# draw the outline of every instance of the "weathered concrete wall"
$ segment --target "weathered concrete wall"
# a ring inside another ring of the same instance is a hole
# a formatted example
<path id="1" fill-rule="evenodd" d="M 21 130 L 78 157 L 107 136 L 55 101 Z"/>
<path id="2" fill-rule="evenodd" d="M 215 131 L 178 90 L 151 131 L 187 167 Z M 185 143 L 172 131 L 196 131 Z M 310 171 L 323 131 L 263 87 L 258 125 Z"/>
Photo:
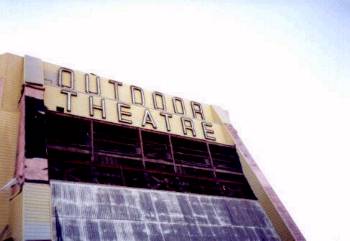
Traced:
<path id="1" fill-rule="evenodd" d="M 161 191 L 87 184 L 51 181 L 52 190 L 53 226 L 56 238 L 62 237 L 64 241 L 73 240 L 120 240 L 124 241 L 143 240 L 155 241 L 180 240 L 208 240 L 212 241 L 239 240 L 280 240 L 268 218 L 258 202 L 253 200 L 238 199 Z"/>

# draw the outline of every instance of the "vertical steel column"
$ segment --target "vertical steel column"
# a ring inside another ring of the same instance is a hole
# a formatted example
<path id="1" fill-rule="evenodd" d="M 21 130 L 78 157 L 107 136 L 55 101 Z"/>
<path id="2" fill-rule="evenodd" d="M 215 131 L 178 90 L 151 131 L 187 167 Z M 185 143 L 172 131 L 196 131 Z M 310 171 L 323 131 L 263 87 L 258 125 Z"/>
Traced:
<path id="1" fill-rule="evenodd" d="M 94 131 L 93 120 L 90 120 L 90 168 L 91 180 L 96 183 L 97 181 L 96 177 L 95 176 L 95 168 L 94 147 Z"/>
<path id="2" fill-rule="evenodd" d="M 124 174 L 124 170 L 122 166 L 120 168 L 120 172 L 122 180 L 122 185 L 125 186 L 126 186 L 126 183 Z"/>
<path id="3" fill-rule="evenodd" d="M 210 163 L 211 167 L 213 170 L 214 175 L 215 179 L 217 177 L 216 174 L 216 168 L 214 166 L 212 157 L 210 149 L 209 144 L 208 142 L 205 142 L 207 147 L 207 149 L 209 156 Z"/>
<path id="4" fill-rule="evenodd" d="M 90 148 L 91 156 L 90 158 L 91 162 L 94 162 L 94 158 L 95 160 L 94 155 L 94 131 L 93 120 L 90 120 Z"/>
<path id="5" fill-rule="evenodd" d="M 177 171 L 174 155 L 173 148 L 172 139 L 171 141 L 171 136 L 172 135 L 168 134 L 167 133 L 169 142 L 171 157 L 173 162 L 174 172 L 177 173 Z"/>
<path id="6" fill-rule="evenodd" d="M 142 158 L 143 167 L 146 168 L 144 155 L 143 142 L 141 128 L 138 128 L 139 138 L 140 145 Z"/>

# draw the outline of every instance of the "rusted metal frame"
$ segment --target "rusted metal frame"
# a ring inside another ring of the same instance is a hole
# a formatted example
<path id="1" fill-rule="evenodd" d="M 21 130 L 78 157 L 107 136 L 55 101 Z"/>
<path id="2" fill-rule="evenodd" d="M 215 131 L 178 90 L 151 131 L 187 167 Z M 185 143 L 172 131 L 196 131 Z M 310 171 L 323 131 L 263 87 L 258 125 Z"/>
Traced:
<path id="1" fill-rule="evenodd" d="M 196 176 L 196 177 L 190 175 L 186 175 L 178 173 L 174 174 L 167 172 L 160 171 L 154 170 L 145 170 L 137 168 L 125 167 L 124 165 L 116 164 L 106 164 L 96 163 L 97 162 L 93 163 L 93 166 L 99 167 L 120 168 L 122 172 L 125 169 L 137 171 L 147 171 L 145 172 L 164 174 L 174 176 L 179 176 L 189 178 L 198 178 L 204 180 L 214 180 L 219 182 L 230 183 L 238 183 L 244 185 L 244 183 L 240 182 L 234 182 L 227 180 L 219 178 L 214 178 L 216 179 L 210 178 L 200 177 Z M 64 160 L 64 162 L 76 164 L 87 165 L 91 165 L 86 162 L 82 161 L 66 160 Z M 181 166 L 189 168 L 198 169 L 209 171 L 213 171 L 212 169 L 206 168 L 193 168 L 192 166 L 182 165 L 178 165 L 176 166 Z M 227 173 L 242 177 L 244 175 L 240 173 L 225 172 Z M 124 158 L 127 159 L 129 158 Z"/>
<path id="2" fill-rule="evenodd" d="M 168 145 L 166 143 L 156 142 L 158 141 L 147 140 L 147 143 L 153 145 Z M 159 133 L 161 134 L 158 134 L 163 136 L 163 134 Z M 168 136 L 164 135 L 165 136 L 167 137 Z M 145 132 L 144 130 L 143 132 Z"/>
<path id="3" fill-rule="evenodd" d="M 73 147 L 57 145 L 48 144 L 50 145 L 47 145 L 47 147 L 50 151 L 50 149 L 53 150 L 67 152 L 77 153 L 82 154 L 90 154 L 91 152 L 91 150 L 84 149 Z"/>
<path id="4" fill-rule="evenodd" d="M 213 170 L 212 168 L 204 167 L 190 165 L 184 164 L 176 164 L 176 166 L 181 167 L 196 169 L 200 170 L 209 171 L 213 171 Z"/>
<path id="5" fill-rule="evenodd" d="M 235 184 L 244 185 L 244 183 L 239 181 L 234 181 L 216 178 L 205 177 L 201 177 L 188 175 L 178 173 L 175 175 L 171 173 L 157 170 L 152 170 L 146 169 L 146 170 L 138 168 L 135 168 L 118 164 L 106 164 L 94 163 L 94 166 L 99 167 L 103 167 L 107 168 L 118 169 L 123 168 L 123 170 L 127 170 L 139 172 L 145 172 L 170 176 L 176 177 L 177 176 L 184 178 L 195 179 L 224 183 L 228 183 Z M 86 166 L 90 165 L 91 164 L 81 161 L 74 161 L 70 160 L 64 162 Z"/>
<path id="6" fill-rule="evenodd" d="M 180 167 L 195 168 L 204 170 L 208 170 L 209 171 L 214 169 L 206 167 L 196 165 L 195 167 L 194 165 L 180 164 L 174 163 L 174 160 L 172 152 L 172 147 L 170 144 L 170 150 L 172 159 L 171 162 L 147 158 L 145 156 L 144 160 L 149 162 L 156 163 L 171 165 L 179 166 Z M 51 150 L 76 153 L 85 154 L 90 154 L 90 151 L 73 147 L 69 147 L 56 145 L 48 145 L 48 149 Z M 112 157 L 119 158 L 138 160 L 142 161 L 142 157 L 137 157 L 122 155 L 114 154 L 107 152 L 94 150 L 94 154 Z M 243 173 L 226 170 L 220 169 L 216 169 L 215 168 L 216 172 L 233 174 L 242 176 L 244 174 Z"/>
<path id="7" fill-rule="evenodd" d="M 94 164 L 95 159 L 94 148 L 94 128 L 93 123 L 94 125 L 92 118 L 90 121 L 90 152 L 90 164 L 91 164 L 90 168 L 90 172 L 92 176 L 91 178 L 94 178 L 95 176 L 95 170 L 96 168 Z"/>
<path id="8" fill-rule="evenodd" d="M 63 172 L 63 179 L 65 180 L 69 180 L 69 177 L 73 177 L 73 178 L 78 180 L 76 181 L 81 181 L 81 179 L 73 175 L 71 175 L 71 171 L 75 169 L 65 169 Z"/>
<path id="9" fill-rule="evenodd" d="M 211 165 L 203 164 L 201 166 L 200 162 L 199 165 L 197 162 L 195 166 L 193 163 L 193 162 L 186 161 L 180 160 L 178 160 L 176 164 L 176 166 L 186 167 L 185 166 L 192 168 L 198 168 L 198 169 L 202 168 L 206 168 L 211 169 L 210 166 Z"/>
<path id="10" fill-rule="evenodd" d="M 107 156 L 119 158 L 128 157 L 140 160 L 142 160 L 142 158 L 141 153 L 129 152 L 123 152 L 123 150 L 120 150 L 122 151 L 116 149 L 112 150 L 105 150 L 97 149 L 97 151 L 95 147 L 95 153 Z"/>
<path id="11" fill-rule="evenodd" d="M 226 160 L 222 159 L 213 158 L 213 162 L 216 169 L 219 169 L 221 165 L 221 168 L 234 168 L 233 164 L 234 165 L 235 164 L 232 159 L 228 159 L 228 157 Z"/>
<path id="12" fill-rule="evenodd" d="M 131 129 L 136 130 L 141 128 L 138 127 L 125 124 L 112 122 L 104 120 L 94 119 L 92 120 L 96 122 L 97 123 L 104 124 L 112 126 L 116 126 L 118 127 Z M 77 118 L 90 119 L 90 118 L 83 117 L 77 116 L 75 117 Z M 70 114 L 61 113 L 60 114 L 68 115 Z"/>
<path id="13" fill-rule="evenodd" d="M 54 111 L 48 110 L 47 112 L 50 114 L 56 115 L 64 117 L 68 117 L 73 118 L 85 120 L 89 121 L 92 120 L 99 123 L 111 125 L 125 128 L 134 129 L 139 129 L 139 127 L 132 126 L 124 124 L 112 122 L 104 120 L 102 120 L 91 118 L 83 117 L 71 114 Z"/>
<path id="14" fill-rule="evenodd" d="M 227 170 L 224 170 L 222 169 L 217 168 L 215 169 L 216 173 L 220 173 L 231 174 L 238 176 L 244 176 L 243 172 L 239 172 Z"/>
<path id="15" fill-rule="evenodd" d="M 90 150 L 90 145 L 74 144 L 68 145 L 64 144 L 60 144 L 60 143 L 58 144 L 47 144 L 47 147 L 50 147 L 55 148 L 55 146 L 58 147 L 62 147 L 75 149 Z M 56 138 L 57 139 L 51 139 L 55 141 L 52 142 L 58 141 L 56 140 L 60 140 Z"/>
<path id="16" fill-rule="evenodd" d="M 90 122 L 90 145 L 91 149 L 90 147 L 91 153 L 91 162 L 93 163 L 95 158 L 94 157 L 94 152 L 95 154 L 94 149 L 94 126 L 93 126 L 94 124 L 92 120 Z"/>
<path id="17" fill-rule="evenodd" d="M 114 144 L 121 144 L 128 145 L 133 144 L 136 142 L 138 138 L 138 134 L 134 137 L 136 138 L 130 138 L 122 136 L 113 136 L 113 140 L 111 139 L 110 138 L 112 134 L 110 133 L 107 134 L 105 133 L 102 134 L 101 132 L 97 131 L 96 132 L 96 133 L 104 135 L 109 135 L 107 136 L 102 136 L 95 138 L 95 141 L 99 141 Z M 136 135 L 136 131 L 135 129 L 135 133 Z M 120 134 L 119 131 L 118 134 Z"/>
<path id="18" fill-rule="evenodd" d="M 158 163 L 163 164 L 172 165 L 191 168 L 196 168 L 204 170 L 212 170 L 212 168 L 205 167 L 197 165 L 191 165 L 181 164 L 175 163 L 172 152 L 172 150 L 170 150 L 172 158 L 171 162 L 167 161 L 158 160 L 144 157 L 144 160 L 147 161 L 154 163 Z M 48 145 L 48 149 L 50 150 L 54 150 L 58 151 L 85 154 L 90 154 L 91 152 L 90 150 L 86 150 L 73 147 L 69 147 L 57 145 Z M 94 154 L 118 158 L 129 159 L 138 160 L 142 161 L 142 157 L 131 156 L 114 154 L 109 152 L 102 151 L 98 151 L 94 150 Z M 234 174 L 238 174 L 235 172 L 233 172 L 225 170 L 223 172 L 231 173 Z M 172 147 L 170 144 L 171 148 L 169 149 L 172 149 Z"/>
<path id="19" fill-rule="evenodd" d="M 119 145 L 118 144 L 122 145 L 131 146 L 135 146 L 135 144 L 131 143 L 127 143 L 119 141 L 108 140 L 106 139 L 99 138 L 94 140 L 102 142 L 113 144 Z M 133 140 L 131 139 L 126 139 L 129 140 Z"/>
<path id="20" fill-rule="evenodd" d="M 156 159 L 149 158 L 145 157 L 145 161 L 148 162 L 152 163 L 156 163 L 168 165 L 170 166 L 171 165 L 173 166 L 174 165 L 172 159 L 171 161 L 167 161 Z"/>
<path id="21" fill-rule="evenodd" d="M 214 153 L 212 153 L 213 158 L 214 161 L 215 159 L 221 161 L 226 161 L 229 157 L 229 160 L 233 160 L 235 158 L 232 156 L 228 155 L 224 156 L 226 155 L 221 152 L 219 153 L 215 152 L 215 156 L 214 154 L 213 156 Z M 228 160 L 227 162 L 229 162 Z"/>
<path id="22" fill-rule="evenodd" d="M 201 167 L 197 165 L 196 166 L 183 164 L 174 164 L 174 160 L 173 155 L 171 152 L 172 159 L 172 163 L 164 161 L 145 158 L 144 157 L 145 160 L 150 162 L 163 164 L 170 165 L 175 165 L 175 170 L 177 166 L 178 167 L 192 168 L 197 169 L 210 171 L 214 171 L 213 168 Z M 54 145 L 48 145 L 48 149 L 51 150 L 76 153 L 86 154 L 90 154 L 90 151 L 77 148 L 69 147 Z M 108 156 L 118 158 L 128 159 L 139 160 L 141 161 L 143 159 L 140 157 L 136 157 L 121 155 L 114 154 L 98 151 L 94 151 L 94 154 L 96 154 L 104 156 Z M 243 174 L 238 172 L 231 171 L 225 170 L 215 169 L 216 172 L 232 174 L 238 176 L 243 176 Z M 170 149 L 172 149 L 172 145 L 170 145 Z"/>
<path id="23" fill-rule="evenodd" d="M 93 121 L 105 124 L 113 125 L 126 128 L 133 129 L 141 129 L 146 131 L 155 133 L 160 134 L 166 135 L 168 134 L 174 137 L 176 137 L 194 141 L 203 143 L 207 143 L 225 147 L 231 147 L 231 148 L 235 145 L 230 145 L 216 142 L 208 140 L 204 140 L 182 135 L 176 134 L 170 134 L 165 132 L 161 132 L 157 130 L 147 129 L 145 129 L 138 127 L 128 125 L 119 123 L 111 122 L 104 120 L 93 119 Z M 48 111 L 48 113 L 49 113 L 61 116 L 87 120 L 91 120 L 91 118 L 83 117 L 70 114 L 53 111 Z"/>
<path id="24" fill-rule="evenodd" d="M 125 155 L 114 154 L 109 152 L 101 151 L 95 151 L 95 154 L 103 156 L 113 157 L 115 158 L 130 159 L 135 160 L 142 161 L 142 157 L 138 157 Z"/>
<path id="25" fill-rule="evenodd" d="M 204 151 L 200 150 L 195 150 L 188 148 L 180 147 L 178 147 L 176 148 L 181 150 L 176 150 L 175 153 L 190 155 L 194 156 L 203 157 L 207 156 L 207 150 Z M 185 152 L 188 151 L 190 152 Z"/>
<path id="26" fill-rule="evenodd" d="M 69 147 L 57 145 L 47 145 L 48 149 L 51 150 L 66 152 L 76 153 L 83 154 L 90 154 L 91 152 L 91 150 L 86 150 L 73 147 Z M 138 157 L 125 155 L 111 154 L 113 153 L 102 151 L 95 151 L 94 149 L 94 154 L 118 158 L 131 159 L 138 160 L 142 160 L 142 157 Z M 161 162 L 163 162 L 162 160 Z"/>
<path id="27" fill-rule="evenodd" d="M 130 131 L 134 131 L 136 132 L 140 128 L 127 128 L 123 126 L 114 125 L 108 122 L 103 122 L 105 123 L 99 122 L 94 120 L 94 123 L 97 124 L 103 125 L 108 128 L 112 127 L 113 128 L 115 127 L 119 129 L 122 129 Z M 130 137 L 126 136 L 117 136 L 118 140 L 121 140 L 129 142 L 127 143 L 134 142 L 136 139 L 137 141 L 138 136 L 136 134 L 135 138 Z M 105 139 L 102 137 L 103 138 L 98 138 L 98 140 L 106 141 L 110 141 L 112 140 Z M 116 142 L 118 142 L 117 140 Z"/>
<path id="28" fill-rule="evenodd" d="M 139 142 L 141 150 L 141 154 L 142 158 L 143 167 L 146 168 L 145 161 L 144 152 L 143 145 L 142 132 L 140 127 L 138 130 L 139 138 Z"/>
<path id="29" fill-rule="evenodd" d="M 127 167 L 120 165 L 119 168 L 124 186 L 126 182 L 125 183 L 124 171 L 125 169 L 134 171 L 139 172 L 158 173 L 158 174 L 170 176 L 174 177 L 179 176 L 185 178 L 192 179 L 190 180 L 196 179 L 212 181 L 223 183 L 230 183 L 234 185 L 238 185 L 241 186 L 245 184 L 241 182 L 230 181 L 223 179 L 217 179 L 201 177 L 194 176 L 177 173 L 175 175 L 168 172 L 159 171 L 155 170 L 145 170 L 138 168 L 133 168 Z M 143 149 L 142 136 L 140 136 L 140 131 L 142 134 L 142 128 L 131 128 L 126 126 L 123 128 L 138 129 L 139 134 L 140 138 L 140 146 L 142 149 L 142 154 L 144 154 Z M 89 154 L 89 151 L 85 151 L 78 148 L 74 148 L 69 151 L 81 153 Z M 102 165 L 95 163 L 91 166 L 104 167 L 102 166 L 109 167 L 118 168 L 118 166 Z M 91 136 L 92 140 L 91 148 L 94 148 L 94 142 L 93 130 L 91 130 Z M 169 144 L 170 148 L 172 149 L 173 145 L 171 142 L 171 136 L 173 135 L 168 134 Z M 171 155 L 173 162 L 173 166 L 175 162 L 174 153 L 171 149 Z M 67 151 L 66 146 L 57 148 L 62 150 Z M 196 166 L 187 166 L 190 168 L 194 168 L 201 169 Z M 95 153 L 93 149 L 91 153 L 93 159 Z M 203 142 L 201 141 L 191 139 L 192 141 L 197 142 Z M 82 165 L 88 165 L 85 161 Z M 121 156 L 125 159 L 128 159 L 128 157 Z M 108 123 L 104 122 L 100 122 L 104 124 L 110 124 Z M 155 132 L 161 135 L 164 133 Z M 66 116 L 72 117 L 70 114 Z M 175 165 L 175 173 L 176 171 L 176 163 Z M 144 155 L 142 160 L 145 160 Z M 94 122 L 91 120 L 90 118 L 90 122 Z M 78 118 L 79 119 L 85 119 L 83 118 Z M 210 149 L 209 152 L 211 154 Z M 208 143 L 206 142 L 208 146 Z M 202 156 L 203 155 L 197 155 Z M 119 126 L 121 125 L 116 125 Z M 228 146 L 231 147 L 233 146 Z M 211 171 L 213 170 L 208 170 Z"/>
<path id="30" fill-rule="evenodd" d="M 178 172 L 175 161 L 174 153 L 173 149 L 172 138 L 170 134 L 166 134 L 168 135 L 168 138 L 170 150 L 171 157 L 174 170 L 175 173 L 179 173 Z"/>
<path id="31" fill-rule="evenodd" d="M 120 170 L 122 182 L 123 185 L 126 186 L 126 183 L 124 173 L 124 168 L 122 167 L 120 167 Z"/>
<path id="32" fill-rule="evenodd" d="M 203 158 L 203 159 L 209 156 L 207 155 L 203 155 L 190 153 L 180 152 L 177 151 L 173 154 L 184 155 L 182 156 L 196 157 Z"/>
<path id="33" fill-rule="evenodd" d="M 171 138 L 172 136 L 187 139 L 193 141 L 205 143 L 207 145 L 210 143 L 220 146 L 231 148 L 234 146 L 230 145 L 227 145 L 209 141 L 205 141 L 191 138 L 192 137 L 187 137 L 176 135 L 165 133 L 159 133 L 159 131 L 147 130 L 147 131 L 156 133 L 162 135 L 168 135 L 171 154 L 175 172 L 176 172 L 176 165 L 174 155 L 173 146 Z M 48 111 L 55 115 L 73 118 L 79 119 L 83 119 L 91 121 L 91 122 L 96 121 L 96 122 L 110 125 L 114 125 L 120 127 L 132 129 L 138 129 L 140 138 L 142 138 L 142 136 L 140 136 L 141 128 L 127 126 L 127 125 L 112 123 L 104 121 L 96 120 L 92 120 L 89 118 L 80 117 L 69 114 L 63 113 L 59 113 L 52 111 Z M 52 149 L 60 150 L 76 152 L 87 154 L 89 154 L 80 149 L 72 147 L 63 147 L 54 145 L 49 145 L 49 148 L 54 148 Z M 141 146 L 142 150 L 142 158 L 144 162 L 143 144 L 142 142 Z M 211 155 L 210 149 L 209 151 L 210 155 Z M 92 147 L 94 146 L 92 143 Z M 186 154 L 184 155 L 188 155 L 190 154 Z M 139 140 L 142 141 L 142 139 Z"/>
<path id="34" fill-rule="evenodd" d="M 213 170 L 214 174 L 215 178 L 216 176 L 216 169 L 214 165 L 213 160 L 210 149 L 208 142 L 206 144 L 208 152 L 210 164 Z"/>
<path id="35" fill-rule="evenodd" d="M 206 152 L 206 147 L 202 146 L 205 148 L 202 150 L 198 149 L 196 150 L 192 150 L 194 149 L 183 146 L 178 146 L 178 149 L 181 149 L 183 151 L 188 151 L 202 153 L 206 153 L 207 151 Z M 203 142 L 191 139 L 191 142 L 204 144 L 205 146 L 206 142 Z M 177 138 L 179 139 L 178 136 Z M 182 139 L 181 137 L 180 139 Z"/>

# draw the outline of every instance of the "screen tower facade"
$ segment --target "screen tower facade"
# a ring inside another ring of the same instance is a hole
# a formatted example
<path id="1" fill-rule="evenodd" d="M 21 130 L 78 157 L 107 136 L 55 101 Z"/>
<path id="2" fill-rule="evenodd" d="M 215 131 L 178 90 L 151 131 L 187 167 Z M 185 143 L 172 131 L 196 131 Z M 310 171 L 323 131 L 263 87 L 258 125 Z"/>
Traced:
<path id="1" fill-rule="evenodd" d="M 226 112 L 218 107 L 169 95 L 156 91 L 149 91 L 137 86 L 52 64 L 30 56 L 21 57 L 10 54 L 2 54 L 0 61 L 0 240 L 160 240 L 305 240 L 303 236 L 245 147 L 234 128 L 230 123 Z"/>

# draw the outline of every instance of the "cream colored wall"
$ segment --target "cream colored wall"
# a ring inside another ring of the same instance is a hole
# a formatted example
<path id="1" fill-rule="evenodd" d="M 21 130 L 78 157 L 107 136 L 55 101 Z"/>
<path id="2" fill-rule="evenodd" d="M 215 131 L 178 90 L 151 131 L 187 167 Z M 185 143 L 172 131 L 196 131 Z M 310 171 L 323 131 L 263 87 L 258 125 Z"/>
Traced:
<path id="1" fill-rule="evenodd" d="M 145 107 L 139 105 L 131 104 L 130 85 L 123 83 L 123 86 L 119 87 L 120 101 L 131 105 L 131 111 L 132 115 L 131 119 L 134 126 L 141 127 L 141 123 L 145 108 L 149 109 L 158 127 L 156 131 L 167 132 L 164 117 L 159 115 L 160 111 L 154 109 L 152 99 L 152 92 L 144 89 L 145 97 Z M 44 97 L 45 105 L 51 110 L 56 111 L 56 107 L 64 107 L 67 114 L 66 105 L 66 95 L 60 93 L 61 88 L 57 86 L 58 78 L 58 72 L 59 66 L 47 63 L 44 63 L 45 92 Z M 85 73 L 79 71 L 75 71 L 75 84 L 78 97 L 72 97 L 72 111 L 69 113 L 79 116 L 91 118 L 89 114 L 89 105 L 88 94 L 85 93 L 85 81 L 84 77 Z M 101 92 L 106 101 L 106 121 L 118 123 L 116 104 L 117 102 L 114 98 L 114 89 L 112 85 L 108 83 L 108 79 L 101 78 Z M 214 135 L 217 142 L 230 145 L 233 144 L 232 138 L 226 133 L 221 121 L 214 116 L 210 105 L 202 104 L 205 120 L 213 124 Z M 172 96 L 165 95 L 167 112 L 172 113 L 174 117 L 170 119 L 172 131 L 170 133 L 184 136 L 180 119 L 183 115 L 174 114 L 172 100 Z M 193 118 L 190 100 L 183 99 L 186 111 L 186 117 L 193 119 L 196 132 L 196 138 L 205 139 L 201 124 L 202 120 L 198 115 L 198 118 Z M 95 119 L 102 119 L 100 111 L 95 111 Z M 95 104 L 100 104 L 100 97 L 94 95 L 94 100 Z M 67 85 L 69 75 L 67 74 L 63 80 Z M 92 78 L 90 82 L 93 90 L 94 78 Z M 153 129 L 151 125 L 146 125 L 145 129 Z M 188 132 L 188 136 L 192 138 L 192 133 Z"/>
<path id="2" fill-rule="evenodd" d="M 20 97 L 21 88 L 23 81 L 22 75 L 23 71 L 23 58 L 9 54 L 0 55 L 0 79 L 2 87 L 2 95 L 0 95 L 0 188 L 4 185 L 13 177 L 15 169 L 16 152 L 19 121 L 19 116 L 18 101 Z M 0 232 L 9 223 L 10 205 L 9 200 L 10 196 L 10 192 L 0 192 Z"/>

